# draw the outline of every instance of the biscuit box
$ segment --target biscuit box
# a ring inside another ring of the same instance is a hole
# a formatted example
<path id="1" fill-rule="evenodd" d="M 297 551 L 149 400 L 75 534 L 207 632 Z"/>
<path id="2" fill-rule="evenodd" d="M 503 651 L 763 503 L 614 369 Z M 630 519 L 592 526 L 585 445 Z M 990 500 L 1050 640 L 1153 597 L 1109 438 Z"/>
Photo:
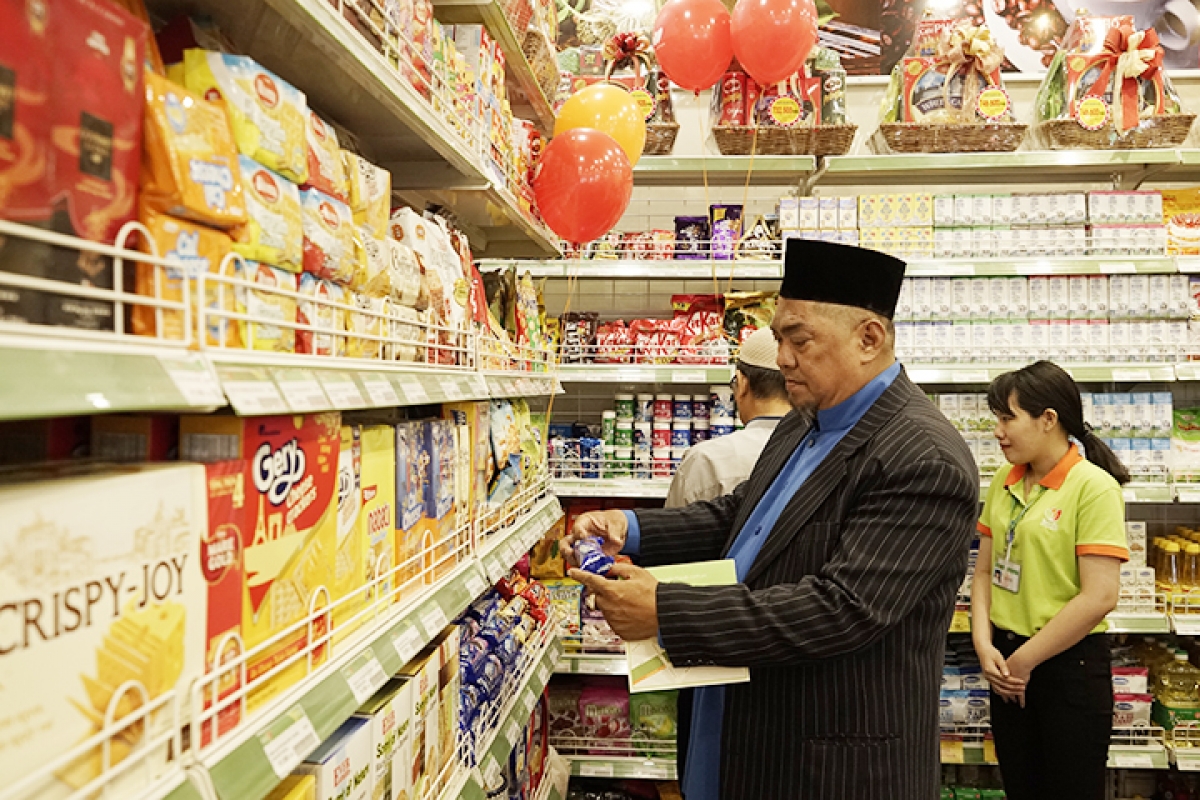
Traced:
<path id="1" fill-rule="evenodd" d="M 455 485 L 457 477 L 457 449 L 454 424 L 448 420 L 436 419 L 423 422 L 422 426 L 430 462 L 429 480 L 425 487 L 425 495 L 427 530 L 424 541 L 433 549 L 434 567 L 433 580 L 439 579 L 455 567 L 458 559 L 458 543 L 455 535 L 457 519 L 455 511 Z"/>
<path id="2" fill-rule="evenodd" d="M 339 604 L 333 616 L 335 635 L 340 639 L 361 625 L 361 619 L 348 627 L 347 622 L 364 607 L 367 597 L 363 589 L 369 580 L 370 568 L 362 519 L 362 428 L 356 425 L 342 425 L 338 466 L 337 511 L 337 547 L 334 562 L 333 584 L 330 588 L 333 595 L 343 598 L 353 596 Z"/>
<path id="3" fill-rule="evenodd" d="M 427 582 L 432 582 L 432 541 L 426 550 L 425 534 L 428 527 L 426 521 L 426 488 L 430 482 L 431 462 L 421 422 L 406 422 L 396 425 L 396 537 L 398 576 L 401 599 Z"/>
<path id="4" fill-rule="evenodd" d="M 494 473 L 494 462 L 491 449 L 489 412 L 490 406 L 489 401 L 442 404 L 443 415 L 454 422 L 460 437 L 465 427 L 468 448 L 460 448 L 460 454 L 469 453 L 469 459 L 464 460 L 460 455 L 460 464 L 464 467 L 469 466 L 469 470 L 460 468 L 459 473 L 469 472 L 469 480 L 461 480 L 456 497 L 461 521 L 475 520 L 487 497 L 487 489 Z"/>
<path id="5" fill-rule="evenodd" d="M 404 679 L 392 679 L 358 710 L 355 716 L 368 720 L 373 764 L 372 800 L 410 800 L 412 759 L 411 752 L 412 700 L 411 694 L 412 682 Z"/>
<path id="6" fill-rule="evenodd" d="M 289 658 L 308 649 L 308 627 L 316 637 L 325 634 L 328 617 L 320 617 L 310 626 L 299 624 L 306 616 L 338 598 L 334 577 L 337 548 L 337 488 L 340 441 L 340 414 L 324 414 L 245 418 L 226 416 L 183 416 L 180 424 L 180 458 L 208 463 L 236 459 L 244 459 L 247 511 L 242 533 L 241 637 L 247 651 L 288 630 L 287 634 L 249 660 L 246 675 L 251 684 Z M 246 702 L 251 710 L 304 676 L 308 659 L 303 657 L 251 691 Z M 311 658 L 314 667 L 325 659 L 325 647 L 317 647 Z"/>
<path id="7" fill-rule="evenodd" d="M 367 800 L 371 795 L 372 766 L 371 737 L 367 721 L 357 717 L 351 717 L 296 769 L 296 773 L 314 776 L 316 783 L 316 800 Z"/>
<path id="8" fill-rule="evenodd" d="M 265 800 L 316 800 L 316 781 L 311 775 L 301 775 L 293 774 L 286 777 L 266 796 Z"/>
<path id="9" fill-rule="evenodd" d="M 6 788 L 29 776 L 30 767 L 47 764 L 101 731 L 106 715 L 117 720 L 160 698 L 167 704 L 109 738 L 111 764 L 118 765 L 154 736 L 171 733 L 173 722 L 168 692 L 181 691 L 203 670 L 205 591 L 198 552 L 205 520 L 204 471 L 200 466 L 179 464 L 120 468 L 59 467 L 25 471 L 22 476 L 0 483 L 0 691 L 0 728 L 4 733 L 4 747 L 0 748 L 0 780 Z M 17 797 L 44 800 L 66 797 L 100 775 L 105 754 L 99 744 L 28 787 Z M 137 752 L 138 762 L 113 781 L 111 796 L 133 797 L 167 766 L 167 743 Z"/>
<path id="10" fill-rule="evenodd" d="M 397 583 L 394 570 L 398 566 L 395 528 L 396 512 L 396 454 L 395 427 L 388 425 L 365 425 L 361 430 L 361 471 L 360 475 L 362 498 L 360 521 L 367 550 L 367 575 L 371 580 L 378 576 L 383 578 L 378 589 L 381 597 L 389 597 Z"/>
<path id="11" fill-rule="evenodd" d="M 410 798 L 424 797 L 436 783 L 441 758 L 438 752 L 440 740 L 439 723 L 439 677 L 441 658 L 437 648 L 431 647 L 423 651 L 401 670 L 399 675 L 411 679 L 412 710 L 410 715 L 411 723 L 411 761 L 410 770 L 412 791 Z"/>
<path id="12" fill-rule="evenodd" d="M 456 738 L 460 713 L 462 682 L 460 668 L 461 629 L 455 624 L 445 629 L 433 642 L 433 646 L 437 648 L 439 661 L 438 684 L 439 701 L 438 706 L 438 745 L 439 761 L 437 767 L 439 774 L 456 756 Z"/>

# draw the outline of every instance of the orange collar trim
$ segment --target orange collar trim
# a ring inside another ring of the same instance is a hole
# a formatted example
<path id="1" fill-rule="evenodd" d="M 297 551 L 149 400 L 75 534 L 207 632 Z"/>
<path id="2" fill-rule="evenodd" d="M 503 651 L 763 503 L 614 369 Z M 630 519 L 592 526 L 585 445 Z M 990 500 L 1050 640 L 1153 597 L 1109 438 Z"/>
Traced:
<path id="1" fill-rule="evenodd" d="M 1083 460 L 1076 446 L 1071 444 L 1068 452 L 1058 463 L 1039 483 L 1044 488 L 1054 490 L 1060 490 L 1067 476 L 1072 468 Z M 1023 479 L 1028 468 L 1028 464 L 1018 464 L 1013 466 L 1008 475 L 1005 482 L 1005 487 L 1011 487 Z"/>

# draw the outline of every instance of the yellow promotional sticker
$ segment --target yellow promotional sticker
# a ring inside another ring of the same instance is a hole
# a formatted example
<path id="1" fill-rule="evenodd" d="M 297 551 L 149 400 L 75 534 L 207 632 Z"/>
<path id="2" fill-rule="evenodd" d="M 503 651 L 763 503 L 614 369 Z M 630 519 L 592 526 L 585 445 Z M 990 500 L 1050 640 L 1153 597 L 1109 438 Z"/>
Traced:
<path id="1" fill-rule="evenodd" d="M 1082 127 L 1088 130 L 1097 130 L 1101 128 L 1109 121 L 1109 105 L 1100 97 L 1090 96 L 1083 99 L 1079 104 L 1077 112 L 1077 120 Z"/>
<path id="2" fill-rule="evenodd" d="M 990 87 L 980 93 L 977 103 L 977 113 L 983 118 L 990 121 L 994 121 L 1002 118 L 1008 113 L 1010 106 L 1010 100 L 1004 89 L 997 87 Z"/>
<path id="3" fill-rule="evenodd" d="M 770 117 L 775 124 L 781 127 L 792 127 L 799 121 L 801 109 L 797 100 L 789 95 L 774 99 L 771 103 L 769 110 Z"/>
<path id="4" fill-rule="evenodd" d="M 635 89 L 630 93 L 633 99 L 637 104 L 647 122 L 651 120 L 655 113 L 655 99 L 650 93 L 642 89 Z"/>

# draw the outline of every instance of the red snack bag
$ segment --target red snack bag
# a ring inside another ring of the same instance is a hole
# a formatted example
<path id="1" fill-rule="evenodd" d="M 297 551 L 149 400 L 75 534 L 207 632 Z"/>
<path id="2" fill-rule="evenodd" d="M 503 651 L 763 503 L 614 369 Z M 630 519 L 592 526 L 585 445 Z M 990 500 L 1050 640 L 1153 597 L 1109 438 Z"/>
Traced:
<path id="1" fill-rule="evenodd" d="M 609 323 L 602 324 L 598 329 L 596 335 L 595 363 L 628 363 L 631 351 L 632 340 L 629 331 L 622 320 L 616 320 Z"/>
<path id="2" fill-rule="evenodd" d="M 676 323 L 681 323 L 680 338 L 679 362 L 694 364 L 723 363 L 728 360 L 728 347 L 724 339 L 722 328 L 724 312 L 724 298 L 720 295 L 673 295 L 672 300 Z"/>

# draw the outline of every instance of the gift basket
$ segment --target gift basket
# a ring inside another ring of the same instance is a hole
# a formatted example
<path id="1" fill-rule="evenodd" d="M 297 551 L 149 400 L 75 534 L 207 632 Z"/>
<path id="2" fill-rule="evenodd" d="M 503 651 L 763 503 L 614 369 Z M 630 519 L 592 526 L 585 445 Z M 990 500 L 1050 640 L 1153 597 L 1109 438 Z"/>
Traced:
<path id="1" fill-rule="evenodd" d="M 713 90 L 713 135 L 721 153 L 725 155 L 747 155 L 753 153 L 764 155 L 842 155 L 849 151 L 858 127 L 846 121 L 845 96 L 845 71 L 836 52 L 817 46 L 800 72 L 773 86 L 761 86 L 736 65 L 722 77 Z"/>
<path id="2" fill-rule="evenodd" d="M 1185 112 L 1163 68 L 1163 49 L 1154 30 L 1137 30 L 1131 16 L 1093 17 L 1080 11 L 1067 33 L 1063 46 L 1053 59 L 1037 95 L 1035 132 L 1043 146 L 1054 149 L 1120 149 L 1176 147 L 1183 144 L 1196 117 Z"/>
<path id="3" fill-rule="evenodd" d="M 920 21 L 908 53 L 893 69 L 880 124 L 873 143 L 876 150 L 882 152 L 926 153 L 1011 151 L 1019 148 L 1027 126 L 1014 121 L 1011 101 L 1003 85 L 1000 68 L 1004 60 L 1004 50 L 995 42 L 986 26 L 976 26 L 967 20 L 927 18 Z"/>
<path id="4" fill-rule="evenodd" d="M 652 65 L 650 40 L 643 34 L 633 33 L 618 33 L 607 40 L 602 51 L 605 64 L 605 80 L 621 85 L 628 89 L 644 113 L 646 125 L 645 155 L 666 155 L 671 153 L 680 127 L 675 119 L 669 80 L 663 72 Z M 633 70 L 633 75 L 614 78 L 614 72 Z"/>

